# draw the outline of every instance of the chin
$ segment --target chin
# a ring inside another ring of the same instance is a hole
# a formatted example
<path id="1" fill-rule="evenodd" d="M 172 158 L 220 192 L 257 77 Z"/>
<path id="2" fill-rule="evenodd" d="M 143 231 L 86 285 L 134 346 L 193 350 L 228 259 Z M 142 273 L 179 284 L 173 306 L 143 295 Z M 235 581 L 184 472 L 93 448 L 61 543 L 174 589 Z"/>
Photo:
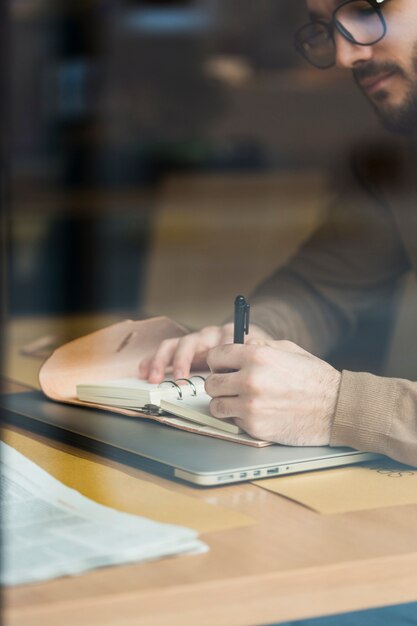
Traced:
<path id="1" fill-rule="evenodd" d="M 412 117 L 404 116 L 401 111 L 397 111 L 382 109 L 377 109 L 377 113 L 381 123 L 385 129 L 392 133 L 403 135 L 414 135 L 417 131 L 417 117 Z"/>
<path id="2" fill-rule="evenodd" d="M 391 132 L 404 135 L 415 134 L 417 130 L 417 102 L 411 101 L 398 103 L 394 103 L 387 91 L 381 90 L 370 99 L 370 101 L 377 115 L 385 129 Z"/>

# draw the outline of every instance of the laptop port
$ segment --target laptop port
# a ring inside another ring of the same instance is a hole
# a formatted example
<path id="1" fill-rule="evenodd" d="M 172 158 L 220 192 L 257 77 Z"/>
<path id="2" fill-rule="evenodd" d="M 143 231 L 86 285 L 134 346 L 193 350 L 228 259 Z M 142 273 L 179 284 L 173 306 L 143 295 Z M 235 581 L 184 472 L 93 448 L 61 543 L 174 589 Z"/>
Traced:
<path id="1" fill-rule="evenodd" d="M 242 478 L 248 477 L 247 476 L 247 472 L 243 472 L 241 473 L 240 473 L 239 477 Z"/>
<path id="2" fill-rule="evenodd" d="M 279 472 L 279 468 L 275 467 L 277 468 L 273 468 L 267 469 L 267 474 L 269 475 L 273 474 L 277 474 Z"/>
<path id="3" fill-rule="evenodd" d="M 261 474 L 261 470 L 257 470 L 253 472 L 253 476 L 260 476 Z"/>
<path id="4" fill-rule="evenodd" d="M 223 482 L 231 480 L 234 478 L 234 474 L 230 474 L 228 475 L 223 475 L 218 477 L 218 481 L 221 482 Z"/>

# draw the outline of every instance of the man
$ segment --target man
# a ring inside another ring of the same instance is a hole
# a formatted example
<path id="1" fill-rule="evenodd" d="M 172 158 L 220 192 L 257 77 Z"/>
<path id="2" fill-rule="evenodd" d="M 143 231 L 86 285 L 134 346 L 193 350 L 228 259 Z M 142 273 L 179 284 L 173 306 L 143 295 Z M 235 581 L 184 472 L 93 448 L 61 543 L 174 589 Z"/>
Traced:
<path id="1" fill-rule="evenodd" d="M 417 206 L 395 195 L 387 181 L 374 180 L 358 167 L 349 195 L 341 197 L 336 210 L 288 264 L 263 283 L 251 297 L 251 331 L 246 345 L 231 345 L 232 325 L 205 328 L 182 338 L 163 342 L 151 360 L 140 363 L 140 375 L 156 383 L 162 380 L 168 366 L 173 366 L 173 375 L 178 378 L 188 376 L 191 365 L 204 368 L 206 360 L 212 373 L 206 380 L 206 390 L 213 398 L 210 408 L 213 415 L 220 418 L 235 417 L 237 423 L 253 436 L 287 445 L 344 445 L 385 454 L 405 463 L 417 465 L 417 383 L 398 379 L 381 378 L 367 373 L 338 371 L 321 358 L 349 332 L 363 308 L 380 301 L 402 274 L 410 268 L 417 270 Z M 296 33 L 296 47 L 308 61 L 323 69 L 336 65 L 349 71 L 385 126 L 390 130 L 413 136 L 417 130 L 417 2 L 413 0 L 306 0 L 311 22 Z M 415 186 L 415 173 L 405 185 Z"/>

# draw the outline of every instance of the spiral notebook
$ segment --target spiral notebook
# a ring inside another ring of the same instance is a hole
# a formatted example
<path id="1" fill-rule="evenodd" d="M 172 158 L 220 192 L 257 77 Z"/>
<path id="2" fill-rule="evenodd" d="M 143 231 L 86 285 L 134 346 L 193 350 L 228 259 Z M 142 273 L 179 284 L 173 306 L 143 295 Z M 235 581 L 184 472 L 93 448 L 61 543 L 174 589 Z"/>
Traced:
<path id="1" fill-rule="evenodd" d="M 204 390 L 204 376 L 196 375 L 189 378 L 183 378 L 176 380 L 166 380 L 158 385 L 132 377 L 107 381 L 96 384 L 78 384 L 76 388 L 78 399 L 84 402 L 139 410 L 157 415 L 162 411 L 178 416 L 184 419 L 229 433 L 238 434 L 244 432 L 231 419 L 219 419 L 211 415 L 209 407 L 211 398 Z"/>
<path id="2" fill-rule="evenodd" d="M 210 415 L 209 406 L 210 398 L 205 394 L 202 380 L 191 378 L 192 385 L 187 381 L 175 381 L 167 382 L 159 388 L 137 378 L 138 364 L 142 359 L 149 359 L 163 340 L 185 335 L 186 331 L 171 320 L 164 318 L 153 318 L 148 320 L 137 321 L 125 320 L 71 341 L 57 348 L 41 367 L 39 380 L 43 393 L 51 400 L 91 408 L 91 416 L 97 409 L 130 418 L 146 419 L 183 431 L 258 448 L 273 445 L 269 442 L 259 440 L 242 431 L 231 421 L 219 420 Z M 178 386 L 183 394 L 182 402 L 178 392 Z M 204 399 L 206 404 L 197 404 Z M 82 398 L 78 397 L 77 386 Z"/>

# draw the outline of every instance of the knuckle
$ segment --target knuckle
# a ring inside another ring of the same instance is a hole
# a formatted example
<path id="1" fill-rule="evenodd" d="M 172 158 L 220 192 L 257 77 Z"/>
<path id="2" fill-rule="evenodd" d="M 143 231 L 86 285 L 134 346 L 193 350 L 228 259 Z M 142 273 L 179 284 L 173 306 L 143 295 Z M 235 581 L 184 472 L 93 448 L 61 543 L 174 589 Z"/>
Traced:
<path id="1" fill-rule="evenodd" d="M 248 344 L 248 358 L 249 362 L 255 365 L 262 365 L 267 361 L 269 353 L 269 347 L 265 346 L 262 346 L 254 344 Z"/>
<path id="2" fill-rule="evenodd" d="M 258 396 L 262 393 L 262 384 L 260 384 L 259 378 L 255 372 L 249 371 L 244 375 L 243 379 L 243 383 L 245 391 L 249 398 L 254 398 Z"/>
<path id="3" fill-rule="evenodd" d="M 257 357 L 260 363 L 263 363 L 268 360 L 271 354 L 271 350 L 270 346 L 258 346 L 258 348 L 256 352 Z"/>
<path id="4" fill-rule="evenodd" d="M 200 335 L 206 338 L 208 336 L 210 336 L 218 332 L 218 327 L 216 326 L 206 326 L 208 327 L 204 327 L 200 332 Z"/>
<path id="5" fill-rule="evenodd" d="M 168 338 L 170 339 L 165 339 L 161 342 L 160 346 L 165 348 L 176 344 L 183 339 L 181 338 Z"/>
<path id="6" fill-rule="evenodd" d="M 196 342 L 196 336 L 195 332 L 190 334 L 186 335 L 177 340 L 176 339 L 176 343 L 172 344 L 178 348 L 176 349 L 183 349 L 187 347 L 188 345 Z"/>
<path id="7" fill-rule="evenodd" d="M 280 348 L 284 350 L 294 350 L 295 347 L 296 349 L 296 345 L 291 341 L 287 340 L 282 340 L 278 342 Z"/>
<path id="8" fill-rule="evenodd" d="M 178 340 L 173 341 L 172 339 L 168 339 L 163 341 L 154 355 L 153 360 L 154 363 L 158 361 L 164 360 L 168 359 L 172 352 L 176 348 Z"/>
<path id="9" fill-rule="evenodd" d="M 205 328 L 202 328 L 198 334 L 201 341 L 212 344 L 214 340 L 215 341 L 219 334 L 219 327 L 217 326 L 205 326 Z"/>
<path id="10" fill-rule="evenodd" d="M 245 417 L 249 419 L 252 423 L 256 417 L 259 412 L 258 402 L 257 398 L 251 395 L 245 397 L 243 404 L 243 409 Z"/>

